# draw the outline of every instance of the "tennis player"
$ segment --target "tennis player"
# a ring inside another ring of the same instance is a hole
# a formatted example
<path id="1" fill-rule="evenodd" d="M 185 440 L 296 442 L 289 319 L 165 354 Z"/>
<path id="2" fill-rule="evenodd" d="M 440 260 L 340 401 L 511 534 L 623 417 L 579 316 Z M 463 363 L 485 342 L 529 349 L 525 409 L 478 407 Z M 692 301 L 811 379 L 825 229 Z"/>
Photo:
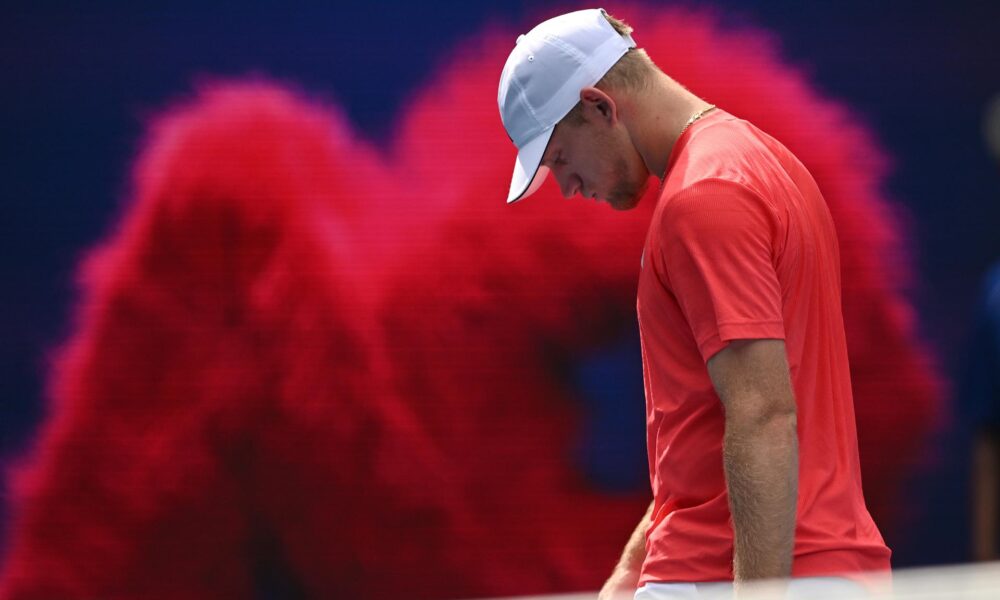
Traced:
<path id="1" fill-rule="evenodd" d="M 706 102 L 663 73 L 633 41 L 630 27 L 598 8 L 556 16 L 519 37 L 502 71 L 498 100 L 502 121 L 518 152 L 507 202 L 514 203 L 534 193 L 550 173 L 565 197 L 582 196 L 624 211 L 636 207 L 653 175 L 661 182 L 641 261 L 637 302 L 645 383 L 648 457 L 653 499 L 600 596 L 634 595 L 638 599 L 717 597 L 756 579 L 788 578 L 791 597 L 814 597 L 817 592 L 859 594 L 890 567 L 890 553 L 865 506 L 862 491 L 850 376 L 842 313 L 838 240 L 828 207 L 810 173 L 783 145 L 750 123 Z"/>

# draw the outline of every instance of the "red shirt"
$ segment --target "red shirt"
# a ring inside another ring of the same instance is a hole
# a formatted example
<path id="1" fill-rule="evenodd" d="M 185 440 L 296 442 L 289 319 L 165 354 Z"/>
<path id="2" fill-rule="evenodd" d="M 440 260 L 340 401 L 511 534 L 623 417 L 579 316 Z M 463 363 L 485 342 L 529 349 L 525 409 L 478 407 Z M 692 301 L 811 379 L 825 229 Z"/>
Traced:
<path id="1" fill-rule="evenodd" d="M 724 411 L 707 372 L 706 362 L 732 339 L 784 338 L 796 400 L 799 447 L 799 491 L 794 549 L 793 576 L 814 576 L 889 569 L 889 552 L 865 505 L 862 492 L 850 374 L 841 305 L 840 263 L 837 236 L 827 205 L 809 172 L 785 147 L 750 124 L 717 108 L 689 127 L 675 144 L 644 248 L 637 303 L 641 336 L 647 412 L 647 442 L 654 507 L 640 583 L 732 580 L 733 535 L 722 460 Z"/>

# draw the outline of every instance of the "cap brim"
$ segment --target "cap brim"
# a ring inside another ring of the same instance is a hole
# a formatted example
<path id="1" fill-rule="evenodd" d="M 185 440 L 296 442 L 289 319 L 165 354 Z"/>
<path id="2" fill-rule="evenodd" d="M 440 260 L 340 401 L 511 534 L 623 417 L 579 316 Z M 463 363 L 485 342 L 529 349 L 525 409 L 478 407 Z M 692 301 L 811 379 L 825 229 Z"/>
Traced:
<path id="1" fill-rule="evenodd" d="M 507 203 L 510 204 L 527 197 L 536 191 L 544 181 L 549 171 L 548 167 L 540 166 L 541 161 L 554 128 L 549 128 L 519 149 L 516 160 Z"/>

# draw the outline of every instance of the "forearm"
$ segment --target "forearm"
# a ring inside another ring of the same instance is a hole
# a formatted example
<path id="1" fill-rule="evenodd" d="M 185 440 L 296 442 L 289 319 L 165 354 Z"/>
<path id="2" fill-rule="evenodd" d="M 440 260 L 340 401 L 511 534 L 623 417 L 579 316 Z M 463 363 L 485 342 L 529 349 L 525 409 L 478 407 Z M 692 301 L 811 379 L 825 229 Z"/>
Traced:
<path id="1" fill-rule="evenodd" d="M 652 515 L 653 503 L 651 503 L 645 514 L 633 532 L 628 541 L 621 557 L 611 576 L 604 585 L 599 596 L 599 600 L 606 600 L 629 597 L 634 593 L 645 556 L 645 539 Z"/>
<path id="2" fill-rule="evenodd" d="M 983 561 L 997 560 L 998 556 L 996 533 L 997 527 L 997 514 L 1000 509 L 997 496 L 1000 485 L 997 474 L 1000 450 L 996 436 L 981 432 L 976 436 L 974 452 L 973 485 L 973 524 L 972 531 L 974 560 Z"/>
<path id="3" fill-rule="evenodd" d="M 637 573 L 641 568 L 642 564 L 645 559 L 646 535 L 650 523 L 653 507 L 652 501 L 649 507 L 630 537 L 621 557 L 618 564 L 617 569 L 632 571 Z"/>
<path id="4" fill-rule="evenodd" d="M 798 450 L 795 412 L 778 414 L 764 421 L 747 422 L 727 418 L 724 446 L 724 463 L 734 530 L 734 578 L 738 581 L 791 576 L 791 571 L 797 502 Z"/>

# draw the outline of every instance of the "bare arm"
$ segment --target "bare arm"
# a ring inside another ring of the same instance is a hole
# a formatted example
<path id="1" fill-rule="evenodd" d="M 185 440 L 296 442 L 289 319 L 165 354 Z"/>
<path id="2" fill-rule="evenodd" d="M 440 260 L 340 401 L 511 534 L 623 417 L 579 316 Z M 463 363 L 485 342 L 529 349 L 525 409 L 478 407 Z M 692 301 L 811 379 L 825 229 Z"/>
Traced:
<path id="1" fill-rule="evenodd" d="M 975 441 L 973 476 L 973 512 L 972 517 L 973 559 L 979 561 L 992 561 L 1000 557 L 996 538 L 997 518 L 1000 507 L 997 496 L 1000 483 L 998 476 L 998 455 L 1000 455 L 1000 446 L 997 435 L 985 432 L 978 432 Z"/>
<path id="2" fill-rule="evenodd" d="M 725 409 L 725 428 L 723 457 L 734 529 L 734 577 L 737 582 L 758 579 L 790 576 L 797 504 L 798 456 L 795 402 L 783 340 L 735 340 L 708 361 L 709 374 Z"/>
<path id="3" fill-rule="evenodd" d="M 653 507 L 652 502 L 645 514 L 632 534 L 614 571 L 603 587 L 599 595 L 599 600 L 608 600 L 621 597 L 630 597 L 634 594 L 637 584 L 641 567 L 645 557 L 645 538 L 650 523 Z"/>

